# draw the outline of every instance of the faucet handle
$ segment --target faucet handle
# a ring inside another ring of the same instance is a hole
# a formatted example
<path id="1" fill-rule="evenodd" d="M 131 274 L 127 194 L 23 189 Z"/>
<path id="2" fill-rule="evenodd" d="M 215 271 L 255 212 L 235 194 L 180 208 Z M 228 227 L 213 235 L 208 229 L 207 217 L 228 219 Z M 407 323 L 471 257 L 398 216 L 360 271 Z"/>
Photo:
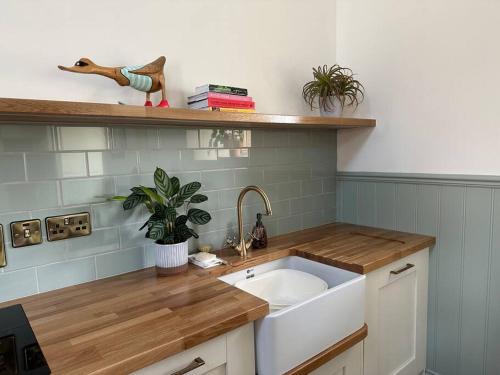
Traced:
<path id="1" fill-rule="evenodd" d="M 250 237 L 250 240 L 258 240 L 258 239 L 252 232 L 248 232 L 250 233 L 246 233 L 248 234 L 246 235 Z"/>
<path id="2" fill-rule="evenodd" d="M 257 239 L 253 233 L 249 232 L 246 237 L 250 237 L 247 239 L 245 237 L 245 245 L 248 250 L 250 248 L 252 243 L 254 239 Z"/>
<path id="3" fill-rule="evenodd" d="M 226 247 L 230 247 L 235 248 L 237 245 L 236 238 L 234 235 L 232 238 L 228 236 L 225 241 Z"/>

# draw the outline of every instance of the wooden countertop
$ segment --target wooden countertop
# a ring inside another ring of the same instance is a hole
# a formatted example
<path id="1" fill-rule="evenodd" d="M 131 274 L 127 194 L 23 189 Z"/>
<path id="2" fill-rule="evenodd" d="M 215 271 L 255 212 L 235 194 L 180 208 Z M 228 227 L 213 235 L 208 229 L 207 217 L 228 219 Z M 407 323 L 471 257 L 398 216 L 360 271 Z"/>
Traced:
<path id="1" fill-rule="evenodd" d="M 7 304 L 21 303 L 25 311 L 53 374 L 127 374 L 185 350 L 264 316 L 268 313 L 268 303 L 218 280 L 203 270 L 191 265 L 185 274 L 168 277 L 157 277 L 155 269 L 151 268 L 12 301 Z"/>
<path id="2" fill-rule="evenodd" d="M 435 244 L 435 237 L 421 235 L 342 223 L 334 223 L 270 238 L 267 249 L 249 251 L 246 260 L 242 260 L 233 249 L 219 251 L 219 255 L 230 264 L 213 271 L 219 274 L 228 273 L 290 255 L 296 255 L 358 273 L 363 275 Z"/>
<path id="3" fill-rule="evenodd" d="M 191 265 L 186 274 L 162 278 L 156 276 L 154 268 L 147 269 L 16 300 L 1 305 L 22 304 L 48 362 L 54 374 L 118 374 L 131 372 L 206 341 L 266 315 L 269 310 L 266 302 L 217 280 L 217 276 L 290 255 L 297 255 L 360 273 L 369 272 L 434 244 L 436 240 L 432 237 L 337 223 L 270 238 L 268 248 L 250 252 L 248 259 L 244 261 L 227 250 L 222 253 L 230 264 L 205 271 Z M 340 346 L 345 350 L 359 341 L 359 335 Z"/>

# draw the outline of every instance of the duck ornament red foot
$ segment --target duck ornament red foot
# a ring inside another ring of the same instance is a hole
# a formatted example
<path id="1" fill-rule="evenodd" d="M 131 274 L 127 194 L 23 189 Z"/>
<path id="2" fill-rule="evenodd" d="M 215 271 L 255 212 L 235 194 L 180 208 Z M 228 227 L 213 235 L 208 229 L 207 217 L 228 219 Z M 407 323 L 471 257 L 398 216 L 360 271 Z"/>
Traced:
<path id="1" fill-rule="evenodd" d="M 164 67 L 166 59 L 163 55 L 154 61 L 146 65 L 129 66 L 119 67 L 109 67 L 99 66 L 87 58 L 81 58 L 71 67 L 67 67 L 59 65 L 58 68 L 62 70 L 76 73 L 101 75 L 112 79 L 117 82 L 120 86 L 129 86 L 135 89 L 146 93 L 146 99 L 145 106 L 151 107 L 153 105 L 149 94 L 160 91 L 163 97 L 157 107 L 168 108 L 169 104 L 166 98 L 165 87 Z"/>

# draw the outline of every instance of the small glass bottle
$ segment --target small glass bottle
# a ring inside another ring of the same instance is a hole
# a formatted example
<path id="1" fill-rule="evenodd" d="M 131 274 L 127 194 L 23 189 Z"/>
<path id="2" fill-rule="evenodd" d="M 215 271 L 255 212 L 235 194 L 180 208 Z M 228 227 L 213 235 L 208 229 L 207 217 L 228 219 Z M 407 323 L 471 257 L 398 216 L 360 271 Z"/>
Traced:
<path id="1" fill-rule="evenodd" d="M 268 242 L 266 229 L 265 228 L 262 222 L 262 214 L 258 212 L 257 217 L 257 221 L 252 231 L 253 240 L 252 241 L 252 245 L 253 249 L 259 249 L 267 247 L 267 242 Z"/>

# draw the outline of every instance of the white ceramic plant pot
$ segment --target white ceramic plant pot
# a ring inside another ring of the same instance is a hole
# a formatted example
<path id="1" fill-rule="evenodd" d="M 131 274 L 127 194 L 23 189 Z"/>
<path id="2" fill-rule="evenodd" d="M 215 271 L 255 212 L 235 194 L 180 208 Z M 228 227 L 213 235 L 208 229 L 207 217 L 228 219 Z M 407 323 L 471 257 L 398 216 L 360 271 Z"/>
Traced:
<path id="1" fill-rule="evenodd" d="M 154 248 L 155 246 L 156 269 L 158 275 L 165 276 L 181 273 L 186 271 L 188 267 L 188 240 L 182 243 L 163 245 L 155 243 Z"/>
<path id="2" fill-rule="evenodd" d="M 343 109 L 341 105 L 340 101 L 338 98 L 334 97 L 329 103 L 331 108 L 331 110 L 325 110 L 324 108 L 320 107 L 320 115 L 326 117 L 341 117 L 342 115 Z"/>

